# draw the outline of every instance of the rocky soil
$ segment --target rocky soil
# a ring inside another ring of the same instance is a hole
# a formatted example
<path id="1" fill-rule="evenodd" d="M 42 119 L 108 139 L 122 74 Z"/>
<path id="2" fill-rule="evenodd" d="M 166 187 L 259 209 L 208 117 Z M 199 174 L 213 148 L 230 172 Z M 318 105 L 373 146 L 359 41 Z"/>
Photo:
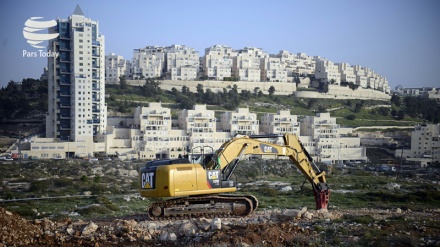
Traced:
<path id="1" fill-rule="evenodd" d="M 0 246 L 157 246 L 299 246 L 440 246 L 440 209 L 417 212 L 399 209 L 389 210 L 362 209 L 356 210 L 308 210 L 304 208 L 297 210 L 292 209 L 259 211 L 250 216 L 243 218 L 219 218 L 209 219 L 205 218 L 182 220 L 149 221 L 145 216 L 136 215 L 119 218 L 109 218 L 86 221 L 66 219 L 55 222 L 47 218 L 28 221 L 17 214 L 0 207 Z"/>

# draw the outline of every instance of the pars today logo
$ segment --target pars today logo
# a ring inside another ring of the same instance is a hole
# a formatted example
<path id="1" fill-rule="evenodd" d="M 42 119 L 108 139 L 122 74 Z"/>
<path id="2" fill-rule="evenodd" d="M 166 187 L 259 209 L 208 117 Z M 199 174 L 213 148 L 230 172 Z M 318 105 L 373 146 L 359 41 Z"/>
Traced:
<path id="1" fill-rule="evenodd" d="M 57 22 L 54 20 L 46 21 L 40 20 L 44 17 L 31 17 L 24 23 L 23 34 L 24 37 L 31 46 L 35 48 L 45 48 L 41 43 L 58 37 L 60 33 L 47 33 L 48 28 L 56 26 Z M 45 51 L 41 49 L 37 51 L 31 51 L 23 50 L 23 57 L 58 57 L 59 53 L 50 51 L 51 50 Z M 40 32 L 42 31 L 46 31 L 46 33 Z"/>

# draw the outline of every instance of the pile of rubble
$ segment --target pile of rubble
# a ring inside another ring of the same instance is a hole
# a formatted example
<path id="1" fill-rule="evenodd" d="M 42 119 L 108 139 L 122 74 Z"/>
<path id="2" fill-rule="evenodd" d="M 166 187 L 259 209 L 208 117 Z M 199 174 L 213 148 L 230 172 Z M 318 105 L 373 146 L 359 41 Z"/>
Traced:
<path id="1" fill-rule="evenodd" d="M 327 229 L 338 229 L 347 228 L 346 235 L 339 236 L 338 241 L 349 244 L 357 244 L 360 238 L 358 233 L 363 224 L 348 222 L 344 222 L 344 215 L 355 211 L 346 212 L 321 210 L 317 211 L 304 208 L 300 210 L 291 209 L 259 211 L 252 215 L 244 218 L 217 218 L 211 219 L 203 218 L 180 220 L 149 221 L 143 216 L 128 216 L 121 219 L 106 219 L 87 221 L 66 219 L 58 222 L 54 222 L 46 218 L 27 221 L 15 213 L 0 208 L 0 246 L 46 246 L 50 245 L 71 246 L 140 246 L 160 244 L 170 246 L 192 245 L 197 246 L 251 246 L 262 243 L 271 246 L 321 244 L 330 243 L 335 236 L 328 235 Z M 425 226 L 425 234 L 417 245 L 440 245 L 440 230 L 435 228 L 427 230 Z M 420 215 L 411 215 L 415 212 L 400 210 L 380 212 L 377 216 L 385 219 L 393 215 L 404 215 L 408 217 L 420 218 Z M 440 211 L 434 211 L 429 214 L 425 213 L 427 217 L 439 217 Z M 411 233 L 415 229 L 413 225 L 411 229 L 399 229 Z M 367 214 L 372 212 L 366 210 L 357 212 Z M 374 225 L 364 227 L 376 227 Z M 418 232 L 423 228 L 417 228 Z M 406 236 L 407 232 L 401 233 Z"/>

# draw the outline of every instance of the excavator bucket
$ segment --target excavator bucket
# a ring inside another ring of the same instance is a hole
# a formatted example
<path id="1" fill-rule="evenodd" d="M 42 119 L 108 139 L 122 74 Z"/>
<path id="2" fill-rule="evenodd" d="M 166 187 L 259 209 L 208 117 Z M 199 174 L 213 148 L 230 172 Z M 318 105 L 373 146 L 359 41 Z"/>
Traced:
<path id="1" fill-rule="evenodd" d="M 316 206 L 316 208 L 317 210 L 322 209 L 327 209 L 328 204 L 329 200 L 329 196 L 330 192 L 327 188 L 327 190 L 323 190 L 319 191 L 313 190 L 315 198 Z"/>

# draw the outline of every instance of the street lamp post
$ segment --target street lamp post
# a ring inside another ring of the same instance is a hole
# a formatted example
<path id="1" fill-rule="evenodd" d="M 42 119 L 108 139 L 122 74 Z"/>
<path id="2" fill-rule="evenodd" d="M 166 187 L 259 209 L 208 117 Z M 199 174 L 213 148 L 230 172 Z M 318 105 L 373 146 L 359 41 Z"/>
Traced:
<path id="1" fill-rule="evenodd" d="M 19 131 L 19 136 L 18 151 L 19 161 L 21 165 L 22 160 L 21 145 L 21 131 Z"/>

